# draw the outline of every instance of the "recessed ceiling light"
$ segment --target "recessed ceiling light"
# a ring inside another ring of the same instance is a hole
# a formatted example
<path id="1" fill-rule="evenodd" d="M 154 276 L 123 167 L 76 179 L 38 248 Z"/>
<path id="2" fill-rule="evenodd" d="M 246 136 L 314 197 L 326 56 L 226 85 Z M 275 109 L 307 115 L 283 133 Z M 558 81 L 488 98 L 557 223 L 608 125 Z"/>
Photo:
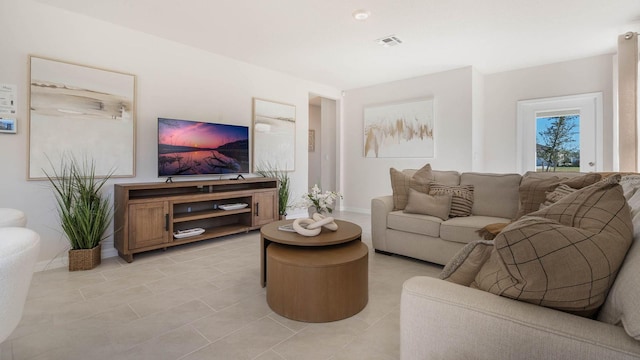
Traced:
<path id="1" fill-rule="evenodd" d="M 371 13 L 366 10 L 362 9 L 358 9 L 353 12 L 352 15 L 355 20 L 362 21 L 366 20 L 370 15 L 370 14 Z"/>

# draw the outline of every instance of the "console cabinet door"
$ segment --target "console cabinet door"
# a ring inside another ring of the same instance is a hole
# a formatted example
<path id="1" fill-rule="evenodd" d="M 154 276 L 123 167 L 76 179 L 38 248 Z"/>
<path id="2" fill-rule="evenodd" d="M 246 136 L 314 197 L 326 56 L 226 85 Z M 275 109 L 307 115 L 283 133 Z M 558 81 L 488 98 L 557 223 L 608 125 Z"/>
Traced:
<path id="1" fill-rule="evenodd" d="M 160 201 L 156 202 L 129 205 L 129 249 L 133 250 L 150 246 L 168 243 L 169 239 L 169 232 L 167 220 L 169 212 L 169 205 L 168 201 Z"/>
<path id="2" fill-rule="evenodd" d="M 278 203 L 277 192 L 273 191 L 269 191 L 267 192 L 258 192 L 253 195 L 253 226 L 260 226 L 278 220 L 279 216 L 278 213 Z"/>

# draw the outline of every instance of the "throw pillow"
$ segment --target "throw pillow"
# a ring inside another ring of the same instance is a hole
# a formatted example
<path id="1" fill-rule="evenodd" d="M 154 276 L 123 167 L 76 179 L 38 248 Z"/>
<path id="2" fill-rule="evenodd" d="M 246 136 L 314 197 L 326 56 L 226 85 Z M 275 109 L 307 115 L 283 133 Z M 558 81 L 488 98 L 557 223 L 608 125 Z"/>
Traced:
<path id="1" fill-rule="evenodd" d="M 494 223 L 485 226 L 482 228 L 476 231 L 476 232 L 479 236 L 485 240 L 493 240 L 497 234 L 501 232 L 508 224 L 509 223 Z"/>
<path id="2" fill-rule="evenodd" d="M 468 287 L 473 281 L 480 268 L 488 259 L 494 247 L 494 241 L 478 240 L 469 243 L 462 248 L 445 266 L 439 276 L 439 278 L 448 281 L 463 285 Z"/>
<path id="3" fill-rule="evenodd" d="M 433 181 L 434 177 L 432 172 L 432 168 L 429 162 L 427 164 L 418 170 L 416 172 L 413 176 L 413 179 L 422 183 L 428 183 Z"/>
<path id="4" fill-rule="evenodd" d="M 557 202 L 566 196 L 576 191 L 577 190 L 565 184 L 559 184 L 554 191 L 547 193 L 545 200 L 541 205 L 540 203 L 540 209 L 547 207 Z"/>
<path id="5" fill-rule="evenodd" d="M 407 204 L 409 188 L 411 188 L 420 192 L 425 193 L 429 193 L 429 184 L 420 182 L 393 168 L 390 168 L 390 173 L 393 196 L 394 210 L 403 210 Z"/>
<path id="6" fill-rule="evenodd" d="M 601 179 L 601 175 L 596 173 L 591 173 L 571 178 L 560 179 L 557 175 L 546 178 L 537 178 L 533 176 L 526 176 L 522 179 L 519 190 L 520 203 L 519 210 L 515 218 L 518 219 L 525 215 L 540 209 L 540 205 L 546 200 L 546 194 L 553 191 L 559 184 L 565 184 L 574 189 L 579 189 L 597 182 Z"/>
<path id="7" fill-rule="evenodd" d="M 632 241 L 632 228 L 630 212 L 623 194 L 617 179 L 608 179 L 574 192 L 552 205 L 522 218 L 506 227 L 494 240 L 495 250 L 480 270 L 471 286 L 503 296 L 582 315 L 592 315 L 603 303 Z"/>
<path id="8" fill-rule="evenodd" d="M 429 191 L 429 195 L 444 195 L 448 194 L 452 196 L 451 205 L 449 216 L 452 217 L 470 216 L 473 205 L 473 195 L 474 185 L 448 185 L 436 183 L 431 183 Z"/>
<path id="9" fill-rule="evenodd" d="M 408 201 L 404 211 L 406 213 L 414 213 L 428 215 L 440 218 L 440 219 L 444 220 L 448 219 L 451 206 L 452 198 L 451 194 L 439 195 L 431 195 L 425 194 L 410 188 L 409 191 Z"/>

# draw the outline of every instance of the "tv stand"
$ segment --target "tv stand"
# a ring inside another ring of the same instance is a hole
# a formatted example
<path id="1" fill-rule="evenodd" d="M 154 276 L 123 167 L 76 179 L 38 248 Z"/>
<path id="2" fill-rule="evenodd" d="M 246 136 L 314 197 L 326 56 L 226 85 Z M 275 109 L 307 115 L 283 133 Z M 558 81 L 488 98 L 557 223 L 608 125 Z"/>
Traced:
<path id="1" fill-rule="evenodd" d="M 128 262 L 132 262 L 134 254 L 157 249 L 162 249 L 183 244 L 259 229 L 262 225 L 278 220 L 278 180 L 274 178 L 259 178 L 235 179 L 227 180 L 214 180 L 154 183 L 114 184 L 114 245 L 121 257 Z M 197 228 L 205 229 L 203 233 L 191 236 L 181 236 L 187 230 Z M 220 205 L 248 204 L 246 207 L 231 206 L 231 210 L 223 210 Z"/>

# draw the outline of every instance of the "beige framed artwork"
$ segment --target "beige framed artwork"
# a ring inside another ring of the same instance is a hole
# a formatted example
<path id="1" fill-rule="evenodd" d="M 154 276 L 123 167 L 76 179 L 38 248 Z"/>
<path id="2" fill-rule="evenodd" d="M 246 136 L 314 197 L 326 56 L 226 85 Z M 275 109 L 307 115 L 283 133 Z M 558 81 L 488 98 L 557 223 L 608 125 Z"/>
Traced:
<path id="1" fill-rule="evenodd" d="M 29 56 L 29 79 L 29 154 L 28 179 L 46 179 L 44 171 L 60 163 L 62 157 L 70 155 L 79 159 L 91 160 L 95 162 L 97 176 L 103 176 L 112 172 L 114 177 L 135 177 L 135 99 L 136 79 L 135 75 L 34 56 Z"/>
<path id="2" fill-rule="evenodd" d="M 434 141 L 434 98 L 427 98 L 387 104 L 365 106 L 364 111 L 364 158 L 433 158 L 435 150 Z"/>
<path id="3" fill-rule="evenodd" d="M 252 126 L 253 138 L 253 171 L 262 168 L 276 168 L 283 171 L 291 171 L 295 170 L 295 109 L 294 105 L 266 100 L 257 98 L 253 98 L 253 122 Z"/>

